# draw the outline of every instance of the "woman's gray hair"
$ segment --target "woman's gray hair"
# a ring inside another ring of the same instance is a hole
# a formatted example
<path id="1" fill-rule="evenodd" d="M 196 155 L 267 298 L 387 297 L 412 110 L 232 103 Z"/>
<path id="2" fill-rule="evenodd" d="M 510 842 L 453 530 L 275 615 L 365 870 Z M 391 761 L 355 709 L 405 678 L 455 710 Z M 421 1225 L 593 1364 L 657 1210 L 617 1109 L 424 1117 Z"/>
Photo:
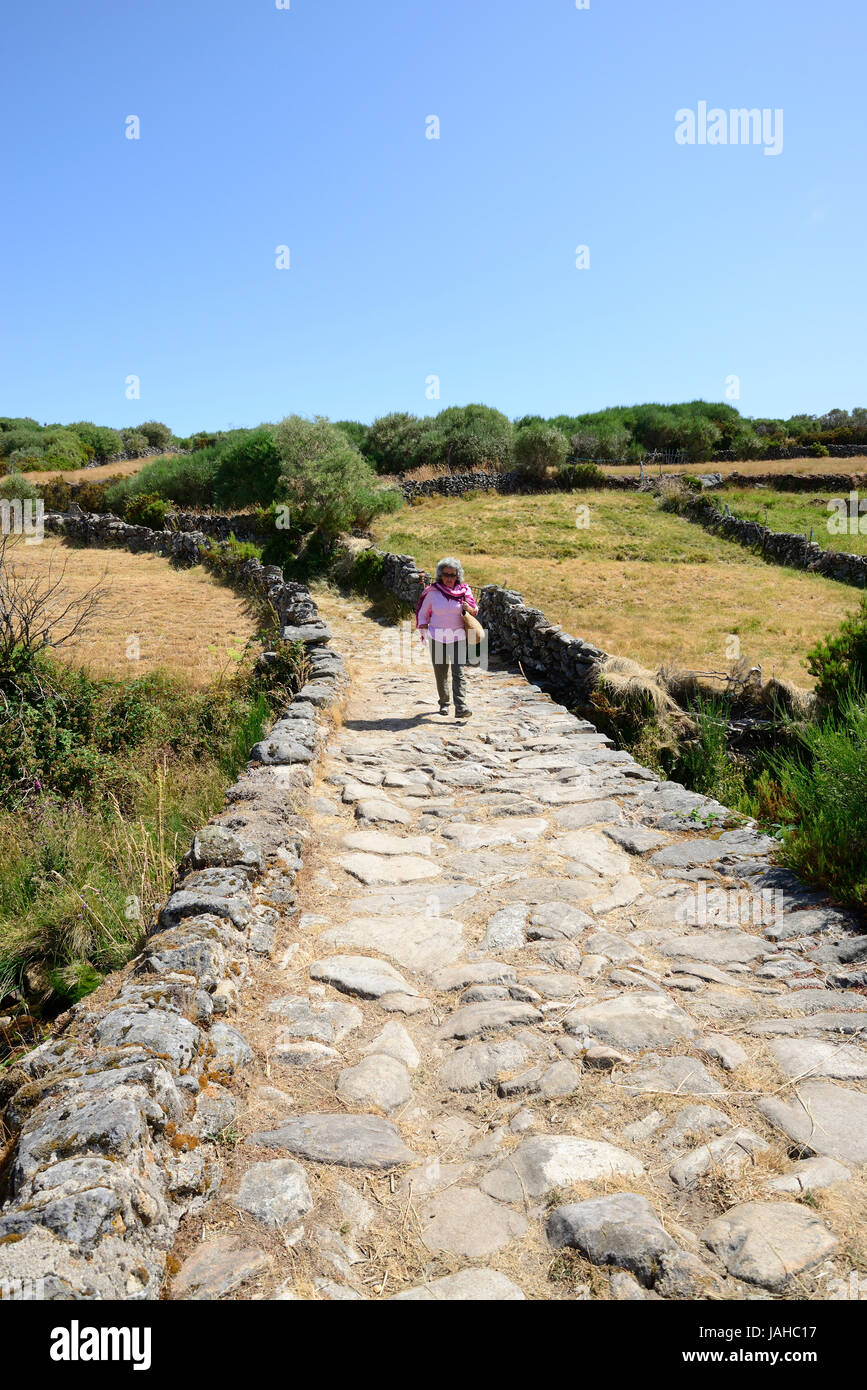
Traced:
<path id="1" fill-rule="evenodd" d="M 457 577 L 456 583 L 464 583 L 464 573 L 460 561 L 453 557 L 446 557 L 437 562 L 435 577 L 435 582 L 441 582 L 442 572 L 444 568 L 450 568 L 455 570 Z"/>

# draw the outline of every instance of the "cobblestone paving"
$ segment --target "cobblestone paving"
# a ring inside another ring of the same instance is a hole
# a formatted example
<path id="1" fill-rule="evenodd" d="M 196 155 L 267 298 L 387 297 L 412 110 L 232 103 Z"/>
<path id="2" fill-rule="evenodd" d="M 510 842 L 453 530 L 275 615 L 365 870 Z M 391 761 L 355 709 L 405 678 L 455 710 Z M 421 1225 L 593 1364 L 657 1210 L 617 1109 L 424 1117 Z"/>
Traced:
<path id="1" fill-rule="evenodd" d="M 294 912 L 281 912 L 275 946 L 231 1021 L 243 1063 L 201 1093 L 202 1133 L 217 1134 L 225 1169 L 221 1190 L 183 1223 L 170 1264 L 172 1298 L 381 1299 L 684 1299 L 858 1297 L 862 1285 L 867 1147 L 867 1014 L 854 925 L 767 860 L 774 842 L 724 818 L 723 808 L 654 776 L 519 676 L 501 669 L 470 673 L 471 720 L 439 716 L 430 666 L 387 663 L 392 637 L 354 602 L 325 594 L 319 603 L 352 674 L 346 702 L 318 764 L 308 815 L 312 831 Z M 280 904 L 265 880 L 258 899 Z"/>

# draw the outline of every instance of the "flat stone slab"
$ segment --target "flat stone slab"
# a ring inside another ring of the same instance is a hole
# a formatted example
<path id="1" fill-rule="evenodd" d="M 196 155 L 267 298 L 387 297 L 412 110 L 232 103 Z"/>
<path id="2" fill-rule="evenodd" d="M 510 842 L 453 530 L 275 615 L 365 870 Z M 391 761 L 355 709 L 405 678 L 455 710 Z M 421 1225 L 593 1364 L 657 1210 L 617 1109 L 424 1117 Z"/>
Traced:
<path id="1" fill-rule="evenodd" d="M 337 857 L 339 865 L 362 883 L 375 886 L 393 884 L 400 884 L 439 877 L 442 872 L 441 867 L 427 858 L 417 855 L 395 855 L 391 856 L 359 852 Z"/>
<path id="2" fill-rule="evenodd" d="M 787 1173 L 771 1179 L 767 1184 L 767 1192 L 791 1194 L 797 1196 L 809 1191 L 821 1190 L 838 1182 L 848 1180 L 852 1175 L 851 1170 L 836 1160 L 826 1157 L 817 1157 L 800 1161 Z"/>
<path id="3" fill-rule="evenodd" d="M 385 892 L 370 892 L 349 902 L 346 908 L 350 914 L 362 916 L 382 916 L 400 913 L 416 915 L 421 911 L 428 912 L 429 907 L 446 914 L 478 893 L 478 887 L 466 884 L 438 884 L 434 887 L 420 885 L 396 886 Z"/>
<path id="4" fill-rule="evenodd" d="M 758 1109 L 802 1149 L 804 1156 L 823 1155 L 835 1158 L 845 1163 L 859 1164 L 867 1161 L 867 1095 L 836 1085 L 829 1081 L 803 1081 L 796 1089 L 791 1104 L 778 1097 L 766 1097 L 757 1101 Z"/>
<path id="5" fill-rule="evenodd" d="M 384 799 L 376 798 L 357 800 L 355 815 L 359 821 L 365 821 L 373 823 L 409 824 L 411 819 L 409 811 Z"/>
<path id="6" fill-rule="evenodd" d="M 680 957 L 699 962 L 718 964 L 747 964 L 768 952 L 768 946 L 766 940 L 736 930 L 719 932 L 711 931 L 666 941 L 660 944 L 658 948 L 660 954 L 667 957 Z"/>
<path id="7" fill-rule="evenodd" d="M 579 866 L 581 872 L 589 878 L 595 876 L 616 878 L 629 872 L 630 864 L 628 856 L 619 849 L 615 848 L 610 840 L 603 835 L 590 830 L 579 830 L 556 838 L 549 843 L 552 851 Z"/>
<path id="8" fill-rule="evenodd" d="M 403 1141 L 395 1125 L 380 1116 L 333 1113 L 308 1113 L 287 1120 L 277 1128 L 252 1134 L 247 1142 L 257 1146 L 281 1149 L 312 1161 L 355 1168 L 388 1169 L 410 1162 L 416 1157 Z"/>
<path id="9" fill-rule="evenodd" d="M 292 1159 L 277 1159 L 251 1165 L 243 1174 L 238 1192 L 232 1200 L 241 1211 L 247 1212 L 266 1226 L 275 1227 L 296 1222 L 312 1210 L 313 1204 L 304 1169 Z"/>
<path id="10" fill-rule="evenodd" d="M 838 1013 L 829 1011 L 813 1014 L 809 1017 L 764 1019 L 749 1026 L 746 1031 L 753 1036 L 777 1035 L 784 1036 L 800 1036 L 824 1031 L 847 1035 L 864 1035 L 867 1030 L 867 1012 Z"/>
<path id="11" fill-rule="evenodd" d="M 357 1006 L 331 1001 L 312 1000 L 304 996 L 288 996 L 274 1000 L 269 1006 L 269 1013 L 276 1014 L 283 1022 L 282 1038 L 315 1039 L 328 1044 L 337 1043 L 363 1024 L 363 1014 Z"/>
<path id="12" fill-rule="evenodd" d="M 438 971 L 432 976 L 431 983 L 436 990 L 445 992 L 462 989 L 469 985 L 482 984 L 507 984 L 516 982 L 517 977 L 515 967 L 495 960 L 489 961 L 480 960 L 476 962 L 468 962 L 446 967 Z"/>
<path id="13" fill-rule="evenodd" d="M 223 1236 L 200 1245 L 183 1263 L 172 1283 L 172 1298 L 177 1299 L 199 1300 L 213 1299 L 229 1292 L 265 1270 L 269 1263 L 265 1252 L 254 1247 L 246 1246 L 237 1236 Z"/>
<path id="14" fill-rule="evenodd" d="M 562 877 L 522 876 L 518 881 L 511 883 L 503 883 L 498 889 L 498 896 L 502 899 L 513 900 L 517 899 L 530 904 L 541 904 L 560 901 L 578 905 L 590 895 L 599 891 L 600 884 L 598 879 L 589 884 L 569 880 Z"/>
<path id="15" fill-rule="evenodd" d="M 434 1196 L 419 1212 L 422 1242 L 432 1251 L 444 1251 L 469 1258 L 484 1258 L 524 1235 L 528 1224 L 524 1217 L 504 1207 L 476 1188 L 453 1187 Z"/>
<path id="16" fill-rule="evenodd" d="M 839 1243 L 814 1212 L 800 1203 L 780 1202 L 753 1202 L 739 1205 L 713 1221 L 702 1231 L 702 1239 L 723 1261 L 730 1274 L 747 1282 L 778 1291 L 787 1285 L 792 1276 L 812 1267 L 834 1253 Z"/>
<path id="17" fill-rule="evenodd" d="M 553 932 L 565 939 L 573 939 L 594 924 L 593 918 L 582 910 L 563 902 L 540 903 L 532 908 L 529 916 L 528 935 L 532 940 L 535 928 Z"/>
<path id="18" fill-rule="evenodd" d="M 599 800 L 590 801 L 567 807 L 555 813 L 555 820 L 560 829 L 569 831 L 583 829 L 591 826 L 621 822 L 625 819 L 623 813 L 617 803 L 607 797 Z"/>
<path id="19" fill-rule="evenodd" d="M 350 832 L 342 837 L 342 843 L 347 849 L 367 853 L 391 856 L 410 855 L 430 856 L 431 852 L 431 842 L 429 836 L 397 836 L 373 830 Z"/>
<path id="20" fill-rule="evenodd" d="M 369 957 L 339 955 L 312 962 L 309 971 L 311 978 L 329 983 L 335 988 L 345 993 L 369 999 L 376 999 L 383 995 L 396 992 L 411 996 L 417 996 L 419 992 L 393 967 L 386 962 Z"/>
<path id="21" fill-rule="evenodd" d="M 602 1042 L 626 1050 L 669 1045 L 694 1036 L 699 1028 L 686 1012 L 664 994 L 652 992 L 636 992 L 570 1011 L 562 1021 L 569 1033 L 587 1033 Z"/>
<path id="22" fill-rule="evenodd" d="M 480 1183 L 481 1189 L 500 1201 L 520 1203 L 526 1198 L 539 1198 L 556 1189 L 568 1187 L 579 1182 L 594 1181 L 615 1176 L 638 1177 L 644 1173 L 644 1165 L 632 1155 L 610 1143 L 569 1136 L 534 1136 L 523 1140 L 505 1159 L 487 1172 Z"/>
<path id="23" fill-rule="evenodd" d="M 471 1004 L 457 1010 L 444 1021 L 439 1030 L 438 1036 L 444 1039 L 453 1038 L 470 1038 L 485 1032 L 541 1022 L 544 1016 L 529 1003 L 494 1001 L 487 1003 Z"/>
<path id="24" fill-rule="evenodd" d="M 518 843 L 532 843 L 543 834 L 548 824 L 543 818 L 527 818 L 513 817 L 509 821 L 497 822 L 486 822 L 476 825 L 462 823 L 445 825 L 441 832 L 442 838 L 455 843 L 455 847 L 467 851 Z"/>
<path id="25" fill-rule="evenodd" d="M 529 909 L 527 904 L 518 902 L 499 909 L 488 921 L 484 937 L 479 946 L 480 951 L 497 951 L 518 949 L 525 944 L 525 930 Z"/>
<path id="26" fill-rule="evenodd" d="M 526 1295 L 506 1276 L 492 1269 L 476 1268 L 464 1270 L 392 1296 L 388 1301 L 524 1301 Z"/>
<path id="27" fill-rule="evenodd" d="M 325 1069 L 343 1061 L 341 1054 L 333 1048 L 324 1043 L 315 1040 L 301 1039 L 294 1041 L 285 1041 L 281 1040 L 273 1050 L 273 1061 L 280 1065 L 318 1070 Z"/>
<path id="28" fill-rule="evenodd" d="M 643 854 L 659 846 L 665 842 L 666 836 L 657 831 L 651 830 L 642 826 L 617 826 L 610 828 L 606 827 L 603 833 L 616 844 L 631 854 Z"/>
<path id="29" fill-rule="evenodd" d="M 388 1113 L 406 1104 L 413 1097 L 408 1071 L 402 1062 L 389 1055 L 376 1053 L 367 1056 L 355 1066 L 341 1071 L 336 1088 L 338 1096 L 347 1104 L 359 1106 L 373 1106 Z"/>
<path id="30" fill-rule="evenodd" d="M 769 1146 L 758 1136 L 747 1128 L 737 1127 L 710 1141 L 697 1147 L 674 1162 L 669 1170 L 669 1176 L 674 1184 L 682 1189 L 690 1187 L 710 1171 L 736 1177 L 752 1160 L 757 1153 L 767 1151 Z"/>
<path id="31" fill-rule="evenodd" d="M 496 1084 L 504 1073 L 517 1071 L 528 1059 L 528 1049 L 517 1039 L 494 1043 L 472 1043 L 457 1050 L 444 1064 L 440 1072 L 440 1080 L 449 1090 L 461 1092 L 471 1091 L 486 1085 Z"/>
<path id="32" fill-rule="evenodd" d="M 646 1054 L 642 1059 L 641 1065 L 630 1072 L 623 1083 L 626 1091 L 632 1094 L 647 1092 L 666 1094 L 711 1095 L 724 1093 L 724 1087 L 714 1079 L 702 1062 L 693 1058 L 678 1056 L 664 1058 L 653 1054 Z"/>
<path id="33" fill-rule="evenodd" d="M 867 1049 L 850 1043 L 804 1038 L 776 1038 L 768 1044 L 769 1050 L 787 1077 L 807 1079 L 811 1076 L 848 1080 L 867 1080 Z"/>
<path id="34" fill-rule="evenodd" d="M 396 1020 L 389 1020 L 369 1045 L 361 1050 L 365 1055 L 379 1053 L 392 1057 L 401 1062 L 411 1071 L 417 1069 L 420 1063 L 420 1056 L 410 1035 L 401 1023 Z"/>
<path id="35" fill-rule="evenodd" d="M 372 950 L 389 957 L 409 970 L 428 973 L 459 960 L 464 948 L 462 923 L 450 918 L 393 917 L 389 918 L 356 918 L 346 924 L 324 932 L 319 938 L 319 943 L 331 947 L 352 947 Z"/>
<path id="36" fill-rule="evenodd" d="M 660 1254 L 677 1249 L 675 1243 L 663 1227 L 646 1198 L 635 1193 L 618 1193 L 613 1195 L 555 1208 L 548 1219 L 546 1229 L 549 1242 L 556 1248 L 569 1247 L 578 1249 L 593 1263 L 598 1265 L 611 1264 L 633 1272 L 641 1283 L 649 1286 L 655 1278 Z"/>

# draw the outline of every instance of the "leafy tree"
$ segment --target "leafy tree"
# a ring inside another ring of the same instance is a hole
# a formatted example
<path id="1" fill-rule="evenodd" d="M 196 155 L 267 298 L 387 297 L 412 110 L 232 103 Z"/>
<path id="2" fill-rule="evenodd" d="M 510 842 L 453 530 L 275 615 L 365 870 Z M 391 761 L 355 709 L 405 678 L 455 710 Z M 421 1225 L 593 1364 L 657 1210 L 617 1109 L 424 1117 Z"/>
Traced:
<path id="1" fill-rule="evenodd" d="M 250 432 L 226 449 L 219 458 L 213 480 L 215 503 L 230 506 L 267 505 L 273 500 L 281 470 L 281 459 L 271 431 L 264 428 Z"/>
<path id="2" fill-rule="evenodd" d="M 328 546 L 340 532 L 367 525 L 380 512 L 394 509 L 403 501 L 395 490 L 387 491 L 380 486 L 369 463 L 349 442 L 346 436 L 325 417 L 318 416 L 311 420 L 291 414 L 274 427 L 274 441 L 281 460 L 278 498 L 289 503 L 293 528 L 312 533 Z"/>
<path id="3" fill-rule="evenodd" d="M 371 427 L 358 421 L 343 420 L 335 422 L 335 427 L 343 431 L 358 450 L 364 453 L 364 445 Z"/>
<path id="4" fill-rule="evenodd" d="M 559 469 L 565 461 L 570 445 L 562 432 L 541 422 L 530 424 L 516 431 L 514 439 L 514 459 L 517 467 L 527 476 L 538 479 L 544 479 L 550 469 Z"/>
<path id="5" fill-rule="evenodd" d="M 432 417 L 420 417 L 404 412 L 396 412 L 379 418 L 373 422 L 361 447 L 363 453 L 380 473 L 393 474 L 424 465 L 440 463 L 443 452 L 443 440 Z"/>
<path id="6" fill-rule="evenodd" d="M 124 444 L 120 432 L 109 427 L 96 425 L 88 421 L 81 421 L 70 425 L 69 429 L 75 433 L 92 451 L 92 458 L 102 462 L 113 456 L 124 452 Z"/>
<path id="7" fill-rule="evenodd" d="M 173 441 L 172 432 L 168 426 L 158 421 L 146 421 L 136 427 L 137 432 L 145 437 L 149 446 L 166 451 L 171 448 Z"/>
<path id="8" fill-rule="evenodd" d="M 136 430 L 126 429 L 122 433 L 125 452 L 133 457 L 139 457 L 144 455 L 150 446 L 146 437 Z"/>
<path id="9" fill-rule="evenodd" d="M 472 404 L 462 407 L 451 407 L 444 410 L 436 417 L 436 427 L 443 440 L 442 461 L 448 464 L 453 471 L 475 471 L 490 467 L 500 470 L 508 468 L 512 462 L 513 430 L 510 420 L 501 412 L 483 405 Z"/>

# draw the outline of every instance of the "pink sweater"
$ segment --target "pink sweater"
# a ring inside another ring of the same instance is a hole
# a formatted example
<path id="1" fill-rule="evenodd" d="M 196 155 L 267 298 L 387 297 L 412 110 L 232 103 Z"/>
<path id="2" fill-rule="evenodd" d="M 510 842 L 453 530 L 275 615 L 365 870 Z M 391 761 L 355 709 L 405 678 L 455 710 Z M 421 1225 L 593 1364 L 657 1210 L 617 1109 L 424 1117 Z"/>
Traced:
<path id="1" fill-rule="evenodd" d="M 436 589 L 431 589 L 421 604 L 417 618 L 419 628 L 428 625 L 431 639 L 444 642 L 454 642 L 457 635 L 463 635 L 465 631 L 460 602 L 447 598 Z M 476 606 L 474 597 L 471 590 L 463 598 L 467 604 L 469 611 L 474 612 Z"/>

